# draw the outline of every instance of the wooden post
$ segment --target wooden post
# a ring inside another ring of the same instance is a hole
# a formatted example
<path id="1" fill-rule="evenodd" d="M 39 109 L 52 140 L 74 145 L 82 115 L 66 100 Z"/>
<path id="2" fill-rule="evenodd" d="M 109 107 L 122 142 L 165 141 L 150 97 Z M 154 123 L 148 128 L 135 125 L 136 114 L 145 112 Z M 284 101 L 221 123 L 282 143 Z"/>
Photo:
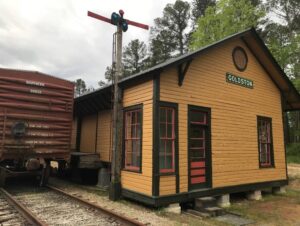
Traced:
<path id="1" fill-rule="evenodd" d="M 88 11 L 88 16 L 117 26 L 116 43 L 116 73 L 114 78 L 114 94 L 113 117 L 113 138 L 111 168 L 111 182 L 109 192 L 109 198 L 114 201 L 119 199 L 121 195 L 121 174 L 121 165 L 122 143 L 122 124 L 123 120 L 122 107 L 121 99 L 122 101 L 122 95 L 121 91 L 118 86 L 119 80 L 122 75 L 122 31 L 127 32 L 125 31 L 129 28 L 126 26 L 130 25 L 141 28 L 147 30 L 149 29 L 149 26 L 144 24 L 129 20 L 123 18 L 124 12 L 123 10 L 119 10 L 119 15 L 114 12 L 110 19 L 106 17 L 96 14 L 92 12 Z"/>
<path id="2" fill-rule="evenodd" d="M 121 101 L 121 97 L 118 82 L 122 75 L 122 30 L 120 26 L 117 27 L 116 58 L 116 71 L 114 81 L 114 94 L 113 117 L 113 147 L 112 154 L 111 177 L 111 182 L 109 192 L 109 198 L 114 201 L 119 199 L 121 195 L 121 179 L 120 175 L 121 169 L 121 160 L 122 138 L 122 116 Z"/>

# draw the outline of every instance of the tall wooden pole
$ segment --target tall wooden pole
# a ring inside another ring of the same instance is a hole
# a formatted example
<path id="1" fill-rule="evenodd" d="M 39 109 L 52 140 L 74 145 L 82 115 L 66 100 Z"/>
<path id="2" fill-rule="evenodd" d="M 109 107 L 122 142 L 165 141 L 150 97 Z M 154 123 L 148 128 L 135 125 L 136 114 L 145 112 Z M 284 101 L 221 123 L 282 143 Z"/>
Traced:
<path id="1" fill-rule="evenodd" d="M 121 99 L 122 101 L 122 93 L 118 83 L 122 75 L 122 33 L 127 31 L 129 25 L 141 28 L 147 30 L 149 29 L 149 26 L 144 24 L 129 20 L 123 18 L 124 12 L 123 10 L 119 10 L 119 14 L 113 12 L 110 19 L 92 12 L 88 11 L 88 16 L 117 26 L 116 41 L 116 57 L 115 62 L 116 72 L 114 78 L 114 94 L 113 117 L 113 143 L 112 148 L 111 171 L 111 182 L 109 192 L 109 198 L 114 201 L 120 198 L 121 194 L 121 165 L 122 143 L 122 124 L 123 120 L 122 107 Z"/>
<path id="2" fill-rule="evenodd" d="M 114 93 L 113 116 L 113 140 L 111 174 L 111 182 L 109 192 L 109 198 L 114 201 L 119 199 L 121 194 L 121 179 L 120 175 L 121 167 L 121 160 L 122 138 L 122 119 L 121 98 L 121 94 L 118 82 L 122 75 L 122 30 L 120 26 L 117 27 L 116 44 L 116 71 L 114 79 Z"/>

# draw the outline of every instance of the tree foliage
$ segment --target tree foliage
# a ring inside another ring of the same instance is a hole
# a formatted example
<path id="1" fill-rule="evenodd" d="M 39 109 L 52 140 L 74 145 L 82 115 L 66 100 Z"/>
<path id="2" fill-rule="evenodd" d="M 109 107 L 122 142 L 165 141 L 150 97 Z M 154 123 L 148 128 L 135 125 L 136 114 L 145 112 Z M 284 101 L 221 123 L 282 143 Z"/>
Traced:
<path id="1" fill-rule="evenodd" d="M 205 16 L 205 12 L 208 7 L 212 7 L 215 6 L 216 2 L 216 0 L 193 0 L 191 4 L 192 6 L 191 16 L 193 24 L 193 26 L 197 24 L 198 19 L 204 16 Z"/>
<path id="2" fill-rule="evenodd" d="M 138 39 L 135 39 L 130 42 L 124 49 L 123 56 L 123 67 L 124 65 L 123 77 L 137 73 L 141 71 L 144 67 L 144 63 L 147 53 L 147 49 L 146 44 Z"/>
<path id="3" fill-rule="evenodd" d="M 154 20 L 154 26 L 151 30 L 150 51 L 151 53 L 149 63 L 153 65 L 160 63 L 173 56 L 182 55 L 187 51 L 188 43 L 188 25 L 190 17 L 190 7 L 189 3 L 181 0 L 176 0 L 175 4 L 167 4 L 163 11 L 163 16 Z"/>
<path id="4" fill-rule="evenodd" d="M 75 82 L 75 97 L 77 97 L 85 93 L 86 91 L 87 93 L 87 89 L 85 81 L 81 79 L 77 79 Z"/>
<path id="5" fill-rule="evenodd" d="M 228 36 L 246 29 L 252 27 L 257 27 L 261 19 L 265 16 L 265 12 L 261 8 L 253 6 L 249 0 L 221 0 L 217 2 L 216 6 L 208 7 L 205 12 L 205 16 L 198 19 L 196 31 L 193 33 L 190 48 L 195 49 L 207 45 L 222 39 Z"/>

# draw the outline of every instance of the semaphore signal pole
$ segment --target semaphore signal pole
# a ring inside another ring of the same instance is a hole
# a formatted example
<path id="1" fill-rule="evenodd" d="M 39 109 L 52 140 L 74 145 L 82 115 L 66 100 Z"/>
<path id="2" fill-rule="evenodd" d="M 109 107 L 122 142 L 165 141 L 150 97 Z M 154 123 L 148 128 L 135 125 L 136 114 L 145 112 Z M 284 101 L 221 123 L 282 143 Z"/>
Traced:
<path id="1" fill-rule="evenodd" d="M 92 12 L 88 11 L 88 16 L 117 26 L 116 39 L 116 53 L 115 62 L 113 62 L 113 67 L 115 63 L 116 70 L 114 81 L 114 94 L 113 117 L 113 137 L 111 171 L 111 182 L 109 190 L 109 198 L 114 201 L 119 199 L 121 194 L 121 179 L 120 175 L 121 169 L 122 131 L 122 116 L 121 101 L 121 97 L 118 84 L 119 80 L 122 76 L 122 34 L 127 31 L 128 25 L 132 25 L 140 28 L 148 30 L 150 28 L 146 25 L 123 18 L 124 12 L 123 10 L 119 10 L 119 14 L 113 12 L 110 19 Z"/>

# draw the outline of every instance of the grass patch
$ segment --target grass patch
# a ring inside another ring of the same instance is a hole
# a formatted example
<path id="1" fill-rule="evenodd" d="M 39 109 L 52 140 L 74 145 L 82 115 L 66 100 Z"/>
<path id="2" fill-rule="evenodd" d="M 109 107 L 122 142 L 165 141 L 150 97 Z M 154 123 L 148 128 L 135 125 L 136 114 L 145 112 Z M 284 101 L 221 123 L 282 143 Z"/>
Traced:
<path id="1" fill-rule="evenodd" d="M 286 148 L 287 154 L 287 162 L 290 163 L 296 163 L 300 164 L 300 143 L 291 143 L 293 144 L 288 144 Z"/>

